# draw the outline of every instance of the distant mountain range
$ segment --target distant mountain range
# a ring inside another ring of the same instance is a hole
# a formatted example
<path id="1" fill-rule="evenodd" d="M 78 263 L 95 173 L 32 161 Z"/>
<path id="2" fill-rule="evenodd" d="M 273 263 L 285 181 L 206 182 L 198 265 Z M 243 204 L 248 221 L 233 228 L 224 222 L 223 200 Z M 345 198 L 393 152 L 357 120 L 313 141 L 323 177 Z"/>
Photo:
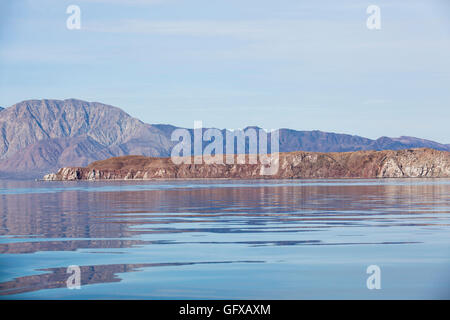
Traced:
<path id="1" fill-rule="evenodd" d="M 130 155 L 139 155 L 165 157 L 170 155 L 171 149 L 175 143 L 170 140 L 171 134 L 176 126 L 157 124 L 147 124 L 129 115 L 119 108 L 96 102 L 89 102 L 73 99 L 65 100 L 30 100 L 21 102 L 4 109 L 0 107 L 0 176 L 6 177 L 19 175 L 38 177 L 45 173 L 67 166 L 85 166 L 91 162 L 117 156 Z M 358 136 L 317 131 L 299 131 L 288 129 L 280 129 L 280 152 L 303 151 L 328 152 L 336 152 L 366 150 L 394 150 L 425 147 L 439 150 L 450 151 L 450 145 L 412 137 L 389 138 L 384 137 L 374 140 Z"/>

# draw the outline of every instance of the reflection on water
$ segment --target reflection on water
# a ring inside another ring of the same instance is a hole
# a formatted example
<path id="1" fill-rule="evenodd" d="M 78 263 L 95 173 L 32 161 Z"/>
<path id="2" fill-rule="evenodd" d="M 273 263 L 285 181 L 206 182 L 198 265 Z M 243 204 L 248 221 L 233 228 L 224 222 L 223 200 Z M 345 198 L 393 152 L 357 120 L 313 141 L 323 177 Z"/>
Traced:
<path id="1" fill-rule="evenodd" d="M 258 181 L 173 181 L 119 182 L 36 182 L 4 181 L 0 183 L 0 295 L 12 298 L 40 298 L 45 297 L 82 298 L 328 298 L 365 297 L 369 298 L 414 297 L 424 298 L 449 297 L 450 235 L 450 179 L 395 179 L 390 180 Z M 376 293 L 365 289 L 365 268 L 371 264 L 384 265 L 384 287 Z M 65 288 L 68 265 L 80 265 L 83 289 L 74 291 Z M 120 290 L 120 295 L 112 296 L 111 289 Z"/>
<path id="2" fill-rule="evenodd" d="M 198 264 L 233 263 L 232 261 L 224 261 L 220 262 L 207 262 L 185 263 L 163 263 L 131 264 L 104 265 L 88 266 L 80 266 L 80 273 L 81 277 L 80 282 L 82 286 L 90 284 L 117 282 L 122 281 L 117 275 L 118 273 L 135 272 L 142 268 L 157 267 L 164 267 L 179 266 L 194 265 Z M 49 272 L 42 274 L 16 278 L 12 281 L 5 282 L 0 284 L 0 295 L 16 294 L 20 293 L 45 289 L 62 288 L 66 288 L 68 277 L 67 268 L 50 268 L 41 270 Z M 236 263 L 250 263 L 259 261 L 236 261 Z"/>

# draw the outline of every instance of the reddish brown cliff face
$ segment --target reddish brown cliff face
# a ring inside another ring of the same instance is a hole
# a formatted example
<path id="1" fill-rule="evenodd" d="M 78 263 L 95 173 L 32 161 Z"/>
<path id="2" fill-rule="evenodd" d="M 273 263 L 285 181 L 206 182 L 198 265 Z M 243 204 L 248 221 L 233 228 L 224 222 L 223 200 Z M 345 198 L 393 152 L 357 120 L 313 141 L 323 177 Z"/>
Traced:
<path id="1" fill-rule="evenodd" d="M 62 168 L 55 174 L 46 175 L 43 180 L 111 180 L 146 179 L 226 178 L 243 179 L 290 179 L 313 178 L 387 178 L 410 177 L 450 177 L 450 152 L 427 149 L 410 149 L 395 151 L 390 150 L 382 151 L 365 151 L 334 153 L 299 152 L 283 153 L 279 154 L 277 174 L 271 175 L 263 175 L 264 167 L 258 160 L 258 164 L 185 164 L 175 165 L 170 158 L 155 158 L 140 156 L 128 156 L 111 158 L 106 160 L 93 162 L 88 167 L 76 167 Z M 277 167 L 275 162 L 271 167 Z"/>

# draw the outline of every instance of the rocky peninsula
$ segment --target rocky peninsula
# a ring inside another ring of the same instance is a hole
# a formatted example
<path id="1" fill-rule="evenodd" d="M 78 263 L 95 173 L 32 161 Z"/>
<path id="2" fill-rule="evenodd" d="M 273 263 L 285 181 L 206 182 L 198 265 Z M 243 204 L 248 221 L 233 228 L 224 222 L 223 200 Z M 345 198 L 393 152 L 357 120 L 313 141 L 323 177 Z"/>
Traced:
<path id="1" fill-rule="evenodd" d="M 140 180 L 163 179 L 215 179 L 219 178 L 240 179 L 298 179 L 343 178 L 422 178 L 439 178 L 450 177 L 450 152 L 423 148 L 419 149 L 372 151 L 340 152 L 326 153 L 297 151 L 299 152 L 280 153 L 278 159 L 278 172 L 273 175 L 263 175 L 264 166 L 260 164 L 204 164 L 174 164 L 170 158 L 159 158 L 140 156 L 132 156 L 114 157 L 106 160 L 96 161 L 85 167 L 67 167 L 59 169 L 58 172 L 45 175 L 43 179 L 47 181 L 105 180 Z"/>

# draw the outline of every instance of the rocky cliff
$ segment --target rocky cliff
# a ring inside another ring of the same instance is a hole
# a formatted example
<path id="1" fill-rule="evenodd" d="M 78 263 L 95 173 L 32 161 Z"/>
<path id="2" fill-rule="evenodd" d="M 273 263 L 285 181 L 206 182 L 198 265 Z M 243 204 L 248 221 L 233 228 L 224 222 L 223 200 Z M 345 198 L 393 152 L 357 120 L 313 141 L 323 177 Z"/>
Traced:
<path id="1" fill-rule="evenodd" d="M 261 175 L 264 169 L 262 164 L 187 164 L 175 165 L 170 158 L 154 158 L 139 156 L 133 156 L 117 157 L 106 160 L 94 162 L 86 167 L 71 167 L 61 168 L 57 173 L 45 175 L 44 179 L 49 181 L 60 180 L 112 180 L 153 179 L 220 178 L 252 179 L 259 178 L 271 179 L 332 178 L 389 178 L 412 177 L 450 177 L 450 152 L 430 149 L 409 149 L 396 151 L 389 150 L 383 151 L 365 151 L 333 153 L 300 152 L 280 153 L 278 159 L 278 172 L 274 175 Z"/>

